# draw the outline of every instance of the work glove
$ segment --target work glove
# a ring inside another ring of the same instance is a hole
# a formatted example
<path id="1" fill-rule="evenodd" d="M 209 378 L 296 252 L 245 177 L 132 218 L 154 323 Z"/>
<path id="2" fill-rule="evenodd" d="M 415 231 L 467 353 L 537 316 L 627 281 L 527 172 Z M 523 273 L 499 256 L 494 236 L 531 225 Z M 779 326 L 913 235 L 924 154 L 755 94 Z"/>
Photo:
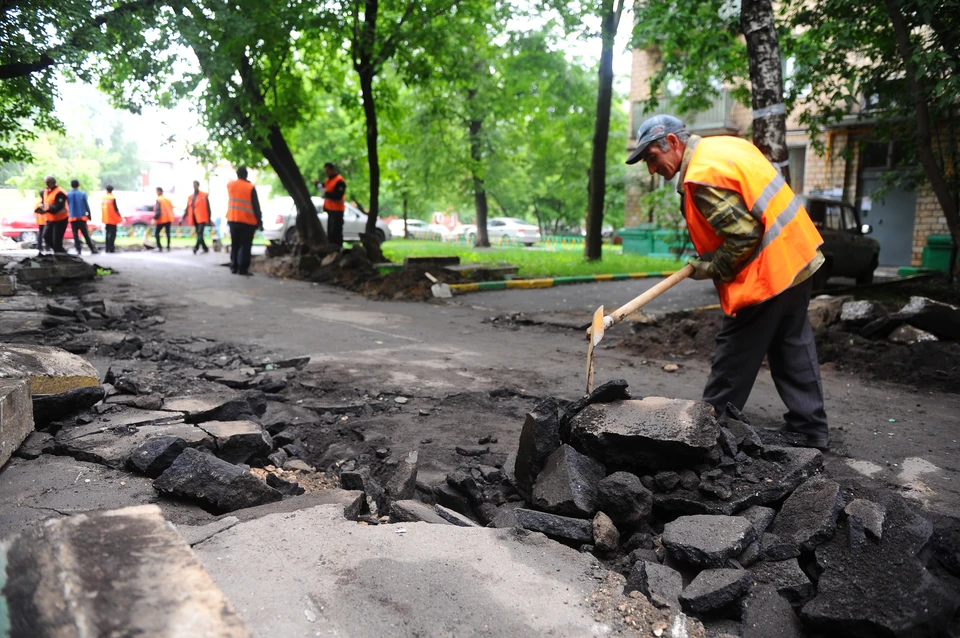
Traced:
<path id="1" fill-rule="evenodd" d="M 714 279 L 716 274 L 711 262 L 698 260 L 689 260 L 687 264 L 693 266 L 694 270 L 690 277 L 695 280 L 701 280 Z"/>

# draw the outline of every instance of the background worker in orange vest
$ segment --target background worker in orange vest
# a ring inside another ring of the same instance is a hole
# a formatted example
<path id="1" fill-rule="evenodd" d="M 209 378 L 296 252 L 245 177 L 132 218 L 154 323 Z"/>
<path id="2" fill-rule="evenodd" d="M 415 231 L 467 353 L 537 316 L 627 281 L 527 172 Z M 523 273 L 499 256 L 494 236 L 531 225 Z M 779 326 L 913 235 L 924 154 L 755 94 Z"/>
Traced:
<path id="1" fill-rule="evenodd" d="M 45 244 L 52 249 L 54 253 L 64 253 L 68 252 L 63 248 L 63 238 L 68 224 L 69 210 L 67 195 L 65 191 L 57 185 L 56 177 L 49 175 L 44 179 L 47 187 L 43 194 L 43 208 L 46 219 L 45 236 Z"/>
<path id="2" fill-rule="evenodd" d="M 658 114 L 639 126 L 636 149 L 626 163 L 646 162 L 650 175 L 657 173 L 667 180 L 679 175 L 678 188 L 688 229 L 700 258 L 692 261 L 695 279 L 713 279 L 725 314 L 718 338 L 712 369 L 704 391 L 704 399 L 720 413 L 730 404 L 742 411 L 766 355 L 776 387 L 787 409 L 784 429 L 804 435 L 808 446 L 826 449 L 829 439 L 816 347 L 807 314 L 812 287 L 812 276 L 825 260 L 819 248 L 823 241 L 800 202 L 775 167 L 748 141 L 728 136 L 702 138 L 688 133 L 680 119 Z"/>
<path id="3" fill-rule="evenodd" d="M 246 167 L 240 167 L 236 170 L 238 179 L 230 182 L 227 186 L 228 196 L 228 206 L 226 216 L 231 236 L 231 273 L 250 276 L 249 268 L 251 260 L 252 245 L 255 233 L 258 229 L 262 230 L 262 215 L 256 191 L 254 185 L 247 180 L 248 173 Z"/>
<path id="4" fill-rule="evenodd" d="M 324 171 L 327 178 L 323 183 L 323 211 L 327 213 L 327 234 L 329 243 L 342 248 L 343 238 L 343 230 L 345 203 L 344 198 L 346 187 L 346 183 L 334 164 L 329 162 L 324 165 Z M 319 186 L 319 182 L 315 183 Z"/>
<path id="5" fill-rule="evenodd" d="M 194 226 L 197 236 L 197 242 L 193 249 L 195 255 L 200 248 L 205 253 L 210 252 L 204 241 L 204 234 L 206 225 L 210 222 L 210 212 L 208 194 L 199 190 L 200 183 L 194 180 L 193 184 L 194 192 L 188 199 L 186 208 L 182 219 L 182 223 L 187 222 Z"/>
<path id="6" fill-rule="evenodd" d="M 155 237 L 158 251 L 162 252 L 161 237 L 161 230 L 165 230 L 167 241 L 167 249 L 169 253 L 171 249 L 171 228 L 172 224 L 175 219 L 172 202 L 163 195 L 163 190 L 160 186 L 156 188 L 157 198 L 154 211 L 155 231 Z"/>
<path id="7" fill-rule="evenodd" d="M 116 198 L 113 194 L 113 185 L 106 185 L 106 193 L 101 203 L 102 220 L 105 226 L 106 242 L 106 253 L 115 253 L 115 242 L 117 231 L 117 226 L 123 223 L 116 200 Z"/>
<path id="8" fill-rule="evenodd" d="M 69 220 L 72 230 L 77 254 L 80 255 L 82 251 L 81 234 L 93 255 L 99 252 L 90 236 L 87 222 L 90 218 L 91 212 L 87 195 L 84 191 L 79 189 L 80 183 L 75 178 L 71 183 L 71 189 L 67 194 L 69 209 Z"/>
<path id="9" fill-rule="evenodd" d="M 43 253 L 43 241 L 45 230 L 46 218 L 44 212 L 44 191 L 40 190 L 38 194 L 38 200 L 35 206 L 34 212 L 36 221 L 38 225 L 38 234 L 37 239 L 38 255 Z"/>

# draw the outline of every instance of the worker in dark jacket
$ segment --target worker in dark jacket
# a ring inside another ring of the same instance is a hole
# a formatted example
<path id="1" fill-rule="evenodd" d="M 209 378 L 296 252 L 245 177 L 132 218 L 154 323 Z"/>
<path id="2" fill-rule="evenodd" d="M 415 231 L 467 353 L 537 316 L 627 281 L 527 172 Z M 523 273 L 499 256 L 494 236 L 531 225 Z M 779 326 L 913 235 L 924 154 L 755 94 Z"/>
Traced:
<path id="1" fill-rule="evenodd" d="M 323 183 L 323 210 L 327 215 L 327 234 L 329 243 L 338 247 L 342 247 L 343 239 L 343 232 L 346 182 L 333 163 L 328 162 L 324 166 L 326 179 Z"/>
<path id="2" fill-rule="evenodd" d="M 681 120 L 668 115 L 656 115 L 639 126 L 636 148 L 626 163 L 646 162 L 650 175 L 658 174 L 665 180 L 676 178 L 687 228 L 700 258 L 691 261 L 694 279 L 711 280 L 715 284 L 725 316 L 717 337 L 713 366 L 702 397 L 720 413 L 730 404 L 742 411 L 766 357 L 777 390 L 787 408 L 783 429 L 804 435 L 807 446 L 825 449 L 830 445 L 816 346 L 808 317 L 813 275 L 825 261 L 819 248 L 823 241 L 800 201 L 779 172 L 754 145 L 740 138 L 728 136 L 701 137 L 689 133 Z"/>
<path id="3" fill-rule="evenodd" d="M 71 181 L 71 190 L 67 195 L 69 207 L 69 220 L 78 256 L 83 251 L 80 236 L 82 235 L 90 249 L 91 253 L 95 254 L 99 252 L 90 236 L 87 222 L 90 218 L 91 212 L 86 192 L 79 190 L 79 181 L 75 179 Z"/>
<path id="4" fill-rule="evenodd" d="M 67 194 L 62 188 L 58 186 L 56 177 L 49 175 L 44 179 L 47 187 L 43 192 L 43 210 L 46 218 L 45 237 L 45 244 L 52 249 L 54 253 L 64 253 L 68 252 L 63 248 L 63 239 L 68 222 L 69 210 Z"/>
<path id="5" fill-rule="evenodd" d="M 251 253 L 254 236 L 257 230 L 262 228 L 262 214 L 254 185 L 247 180 L 248 173 L 246 167 L 238 167 L 237 172 L 237 180 L 232 181 L 227 185 L 228 197 L 227 219 L 231 236 L 231 256 L 230 267 L 232 273 L 241 275 L 250 276 L 249 268 L 251 260 Z"/>

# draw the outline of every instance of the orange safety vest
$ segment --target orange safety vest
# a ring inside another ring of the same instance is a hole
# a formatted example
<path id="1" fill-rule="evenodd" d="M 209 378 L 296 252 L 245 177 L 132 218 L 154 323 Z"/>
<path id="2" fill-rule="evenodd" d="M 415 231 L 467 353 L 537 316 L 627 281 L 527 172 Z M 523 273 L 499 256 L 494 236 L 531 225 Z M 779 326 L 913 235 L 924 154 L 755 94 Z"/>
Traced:
<path id="1" fill-rule="evenodd" d="M 702 138 L 695 148 L 684 178 L 684 213 L 692 240 L 700 255 L 715 251 L 724 241 L 696 207 L 692 192 L 694 185 L 706 185 L 733 191 L 741 195 L 751 215 L 764 225 L 764 233 L 756 252 L 730 282 L 716 283 L 722 308 L 727 315 L 733 315 L 739 310 L 774 297 L 791 286 L 796 276 L 814 259 L 823 240 L 795 194 L 777 170 L 752 143 L 730 135 Z"/>
<path id="2" fill-rule="evenodd" d="M 339 200 L 339 201 L 328 199 L 325 196 L 323 206 L 324 210 L 331 211 L 345 211 L 345 200 Z M 338 182 L 345 182 L 344 178 L 339 173 L 333 177 L 326 180 L 325 181 L 323 186 L 325 193 L 333 191 Z"/>
<path id="3" fill-rule="evenodd" d="M 172 202 L 166 197 L 161 195 L 157 199 L 160 205 L 160 216 L 155 221 L 156 225 L 159 225 L 167 223 L 173 223 L 175 219 Z"/>
<path id="4" fill-rule="evenodd" d="M 47 223 L 61 221 L 68 219 L 69 215 L 69 205 L 65 202 L 63 210 L 57 213 L 45 213 Z M 44 201 L 47 207 L 49 207 L 53 205 L 58 194 L 63 194 L 66 198 L 66 193 L 57 185 L 53 190 L 46 189 L 44 193 Z"/>
<path id="5" fill-rule="evenodd" d="M 107 225 L 117 225 L 122 224 L 123 220 L 118 211 L 116 205 L 116 199 L 112 192 L 104 195 L 101 205 L 102 218 L 102 222 Z"/>
<path id="6" fill-rule="evenodd" d="M 40 227 L 45 226 L 46 222 L 45 214 L 43 211 L 43 198 L 37 200 L 34 211 L 35 215 L 36 222 Z"/>
<path id="7" fill-rule="evenodd" d="M 210 222 L 210 212 L 207 193 L 199 191 L 192 195 L 188 199 L 187 208 L 188 218 L 191 225 Z"/>
<path id="8" fill-rule="evenodd" d="M 228 198 L 228 207 L 226 215 L 227 222 L 237 222 L 255 226 L 258 224 L 253 208 L 252 195 L 254 189 L 254 185 L 248 181 L 238 179 L 227 184 Z"/>

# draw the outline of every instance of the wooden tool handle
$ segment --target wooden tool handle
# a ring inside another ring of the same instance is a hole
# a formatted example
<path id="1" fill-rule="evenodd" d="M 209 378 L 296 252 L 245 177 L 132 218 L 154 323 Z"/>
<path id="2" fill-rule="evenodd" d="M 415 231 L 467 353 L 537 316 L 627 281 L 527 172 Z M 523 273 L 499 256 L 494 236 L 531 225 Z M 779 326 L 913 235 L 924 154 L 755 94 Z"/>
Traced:
<path id="1" fill-rule="evenodd" d="M 635 312 L 648 303 L 692 274 L 694 271 L 693 265 L 687 264 L 681 269 L 624 305 L 619 308 L 605 318 L 605 327 L 608 328 L 623 320 L 626 317 Z"/>

